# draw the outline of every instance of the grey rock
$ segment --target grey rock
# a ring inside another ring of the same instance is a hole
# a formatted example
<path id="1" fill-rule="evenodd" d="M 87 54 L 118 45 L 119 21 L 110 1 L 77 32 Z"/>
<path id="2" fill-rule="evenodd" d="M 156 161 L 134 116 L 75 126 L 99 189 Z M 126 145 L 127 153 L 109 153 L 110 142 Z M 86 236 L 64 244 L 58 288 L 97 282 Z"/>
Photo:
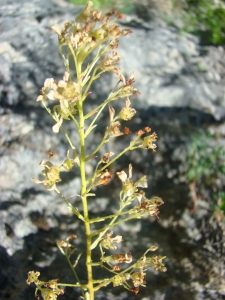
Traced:
<path id="1" fill-rule="evenodd" d="M 171 107 L 190 107 L 210 114 L 217 120 L 223 119 L 225 111 L 224 86 L 224 64 L 223 60 L 224 52 L 223 48 L 204 47 L 204 55 L 201 54 L 202 50 L 198 43 L 198 39 L 189 34 L 180 34 L 173 27 L 169 28 L 166 24 L 153 22 L 150 28 L 142 29 L 133 29 L 133 34 L 121 40 L 120 51 L 122 59 L 121 67 L 127 76 L 134 70 L 136 76 L 137 88 L 142 92 L 137 105 L 141 108 L 148 106 Z M 63 1 L 56 1 L 57 5 L 51 4 L 43 4 L 42 0 L 36 1 L 32 4 L 23 0 L 23 4 L 3 2 L 2 17 L 0 23 L 0 58 L 2 64 L 0 80 L 1 102 L 11 106 L 28 101 L 31 106 L 35 105 L 34 96 L 42 86 L 46 77 L 60 78 L 64 72 L 62 62 L 57 51 L 57 35 L 49 28 L 56 23 L 62 24 L 63 20 L 72 20 L 80 9 Z M 132 26 L 132 22 L 139 19 L 129 16 L 124 22 L 124 26 Z M 102 97 L 106 92 L 103 87 L 100 95 L 97 87 L 94 95 Z M 116 79 L 112 78 L 110 88 L 114 86 Z M 105 87 L 103 78 L 101 85 Z M 203 73 L 202 68 L 208 69 Z M 41 8 L 46 5 L 45 9 Z"/>

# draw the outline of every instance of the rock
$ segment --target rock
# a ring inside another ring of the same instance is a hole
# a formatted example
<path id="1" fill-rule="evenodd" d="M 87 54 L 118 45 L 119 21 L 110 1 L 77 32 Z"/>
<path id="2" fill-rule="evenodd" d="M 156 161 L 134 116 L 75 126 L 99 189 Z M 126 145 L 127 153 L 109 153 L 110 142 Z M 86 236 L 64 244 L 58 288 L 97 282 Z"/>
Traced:
<path id="1" fill-rule="evenodd" d="M 61 23 L 69 19 L 73 19 L 80 9 L 73 5 L 64 1 L 54 1 L 46 2 L 42 0 L 30 3 L 29 1 L 25 0 L 18 2 L 11 2 L 3 0 L 1 5 L 2 9 L 2 14 L 0 24 L 1 35 L 0 36 L 0 61 L 4 62 L 3 68 L 1 68 L 0 79 L 1 101 L 2 105 L 11 106 L 26 102 L 33 106 L 35 98 L 43 84 L 46 77 L 61 77 L 64 72 L 62 61 L 57 50 L 58 39 L 56 35 L 50 27 L 56 23 Z"/>
<path id="2" fill-rule="evenodd" d="M 149 25 L 133 16 L 128 18 L 123 22 L 124 26 L 131 26 L 135 21 L 143 24 L 143 29 L 133 28 L 133 33 L 120 41 L 120 53 L 122 58 L 121 65 L 123 71 L 128 76 L 134 69 L 136 77 L 136 86 L 142 92 L 137 105 L 141 108 L 153 106 L 166 107 L 190 107 L 210 114 L 217 120 L 223 119 L 225 115 L 224 82 L 224 50 L 220 47 L 200 47 L 197 38 L 189 34 L 181 34 L 173 28 L 161 23 L 153 22 Z M 23 11 L 20 3 L 10 3 L 3 1 L 2 19 L 0 25 L 1 32 L 0 39 L 0 60 L 2 64 L 0 78 L 1 104 L 12 106 L 26 102 L 33 106 L 35 97 L 47 77 L 61 78 L 64 71 L 63 65 L 57 50 L 57 35 L 50 29 L 53 24 L 73 19 L 80 9 L 71 4 L 56 0 L 57 4 L 45 3 L 41 0 L 35 1 L 32 5 L 28 1 L 23 0 Z M 96 97 L 103 97 L 108 90 L 109 86 L 107 85 L 107 91 L 97 89 L 93 91 Z M 116 79 L 112 78 L 110 88 L 113 88 Z"/>

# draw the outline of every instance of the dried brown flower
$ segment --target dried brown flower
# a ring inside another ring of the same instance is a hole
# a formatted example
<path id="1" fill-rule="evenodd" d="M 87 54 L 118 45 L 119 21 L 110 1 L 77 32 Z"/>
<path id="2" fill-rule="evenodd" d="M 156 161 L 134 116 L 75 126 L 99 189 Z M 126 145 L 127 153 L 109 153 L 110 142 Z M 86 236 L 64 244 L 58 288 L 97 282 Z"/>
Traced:
<path id="1" fill-rule="evenodd" d="M 95 186 L 103 184 L 103 185 L 107 185 L 110 179 L 112 178 L 113 172 L 108 171 L 108 169 L 105 170 L 98 175 L 98 179 L 96 183 L 95 181 Z"/>
<path id="2" fill-rule="evenodd" d="M 128 263 L 132 262 L 132 256 L 131 254 L 123 253 L 121 254 L 116 254 L 112 255 L 112 260 L 117 263 Z"/>
<path id="3" fill-rule="evenodd" d="M 129 133 L 130 135 L 131 131 L 128 127 L 125 127 L 124 130 L 124 134 L 128 135 Z"/>
<path id="4" fill-rule="evenodd" d="M 144 131 L 140 129 L 141 130 L 139 130 L 135 133 L 139 136 L 143 135 L 144 133 Z"/>
<path id="5" fill-rule="evenodd" d="M 103 154 L 102 159 L 101 157 L 101 162 L 104 163 L 108 163 L 110 161 L 110 157 L 114 155 L 116 153 L 112 152 L 107 153 Z"/>

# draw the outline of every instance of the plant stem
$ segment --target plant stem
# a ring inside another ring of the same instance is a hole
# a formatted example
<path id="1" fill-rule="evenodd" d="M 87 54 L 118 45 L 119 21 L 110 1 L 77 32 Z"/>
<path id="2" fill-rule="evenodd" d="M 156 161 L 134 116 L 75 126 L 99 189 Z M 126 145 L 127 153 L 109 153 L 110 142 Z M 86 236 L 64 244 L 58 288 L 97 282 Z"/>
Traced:
<path id="1" fill-rule="evenodd" d="M 91 229 L 89 221 L 88 207 L 87 198 L 86 196 L 82 196 L 86 194 L 86 189 L 87 182 L 86 184 L 85 159 L 85 135 L 84 130 L 85 126 L 84 121 L 83 102 L 82 100 L 83 98 L 81 93 L 80 99 L 78 103 L 79 118 L 80 120 L 79 125 L 80 147 L 80 164 L 81 186 L 81 195 L 83 208 L 83 212 L 86 235 L 87 240 L 86 249 L 86 263 L 88 278 L 88 283 L 87 283 L 89 298 L 90 300 L 94 300 L 94 293 L 93 280 L 92 269 L 91 260 L 92 262 L 91 253 L 91 243 L 92 239 L 91 234 Z M 80 78 L 81 74 L 81 65 L 77 63 L 77 77 Z"/>
<path id="2" fill-rule="evenodd" d="M 140 217 L 140 214 L 137 213 L 137 215 L 133 215 L 130 217 L 128 217 L 117 222 L 115 222 L 119 215 L 114 217 L 112 221 L 106 226 L 92 233 L 92 236 L 98 235 L 99 233 L 99 236 L 94 242 L 92 246 L 92 249 L 94 249 L 102 237 L 106 232 L 107 230 L 113 226 L 115 226 L 130 220 Z"/>
<path id="3" fill-rule="evenodd" d="M 67 204 L 71 211 L 80 219 L 84 222 L 84 218 L 83 217 L 76 208 L 72 206 L 72 205 L 64 195 L 55 187 L 55 190 L 60 196 Z"/>
<path id="4" fill-rule="evenodd" d="M 81 285 L 81 284 L 77 274 L 74 268 L 71 263 L 69 258 L 67 254 L 66 257 L 67 261 L 70 266 L 73 273 L 79 285 L 80 287 Z M 81 287 L 81 291 L 83 298 L 84 296 L 84 291 Z"/>
<path id="5" fill-rule="evenodd" d="M 106 132 L 101 142 L 96 148 L 86 159 L 86 161 L 90 160 L 94 155 L 94 154 L 100 150 L 103 145 L 109 141 L 109 139 L 107 139 L 108 134 Z"/>

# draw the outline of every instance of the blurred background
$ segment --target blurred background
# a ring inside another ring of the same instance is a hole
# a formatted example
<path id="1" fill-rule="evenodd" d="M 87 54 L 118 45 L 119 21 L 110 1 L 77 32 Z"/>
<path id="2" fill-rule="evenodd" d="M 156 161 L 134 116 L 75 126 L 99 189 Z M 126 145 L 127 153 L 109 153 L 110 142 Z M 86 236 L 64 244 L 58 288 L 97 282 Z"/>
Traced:
<path id="1" fill-rule="evenodd" d="M 130 252 L 137 258 L 153 243 L 159 246 L 156 254 L 165 255 L 166 274 L 150 270 L 147 274 L 147 286 L 142 288 L 136 296 L 120 287 L 109 286 L 96 293 L 96 299 L 119 300 L 147 299 L 156 300 L 225 299 L 225 154 L 225 65 L 224 56 L 225 34 L 225 1 L 203 0 L 187 0 L 95 1 L 94 5 L 104 11 L 114 7 L 125 13 L 120 26 L 131 28 L 132 34 L 121 39 L 118 51 L 121 57 L 120 68 L 126 77 L 135 72 L 135 86 L 141 93 L 140 97 L 131 97 L 131 105 L 138 111 L 129 126 L 133 132 L 148 125 L 158 136 L 157 148 L 155 153 L 143 149 L 126 154 L 112 166 L 112 172 L 127 170 L 132 161 L 134 179 L 147 174 L 149 187 L 146 191 L 146 197 L 161 196 L 165 204 L 160 207 L 159 218 L 152 217 L 126 223 L 114 229 L 115 234 L 124 235 L 124 241 L 119 250 Z M 60 25 L 74 18 L 84 6 L 87 1 L 41 0 L 2 0 L 0 20 L 0 201 L 0 298 L 14 300 L 34 299 L 34 286 L 26 286 L 27 272 L 31 270 L 40 271 L 43 281 L 58 277 L 60 281 L 70 282 L 72 277 L 66 261 L 56 246 L 57 241 L 73 233 L 77 235 L 76 249 L 84 249 L 85 241 L 81 226 L 58 196 L 31 182 L 31 177 L 40 178 L 40 160 L 48 160 L 49 149 L 55 152 L 52 163 L 61 163 L 67 154 L 68 146 L 63 135 L 52 133 L 53 122 L 40 104 L 35 101 L 46 78 L 61 79 L 65 70 L 58 51 L 57 36 L 50 27 L 56 23 Z M 97 197 L 90 205 L 94 217 L 117 209 L 120 183 L 116 176 L 107 187 L 107 194 L 101 186 L 95 190 Z M 86 109 L 92 109 L 105 98 L 115 85 L 116 79 L 112 74 L 105 74 L 93 87 Z M 59 186 L 66 196 L 79 194 L 80 186 L 79 171 L 75 168 L 71 173 L 65 173 Z M 92 138 L 87 141 L 90 152 L 99 142 L 108 122 L 108 110 L 102 116 Z M 117 153 L 129 143 L 129 139 L 118 137 L 105 149 Z M 58 299 L 79 299 L 79 291 L 69 288 Z M 65 126 L 75 143 L 78 137 L 73 125 L 65 122 Z M 81 208 L 80 199 L 74 196 L 71 200 L 75 206 Z M 92 174 L 96 161 L 91 161 L 86 172 Z M 81 278 L 85 277 L 81 263 L 77 268 Z M 118 103 L 115 110 L 123 104 Z"/>

